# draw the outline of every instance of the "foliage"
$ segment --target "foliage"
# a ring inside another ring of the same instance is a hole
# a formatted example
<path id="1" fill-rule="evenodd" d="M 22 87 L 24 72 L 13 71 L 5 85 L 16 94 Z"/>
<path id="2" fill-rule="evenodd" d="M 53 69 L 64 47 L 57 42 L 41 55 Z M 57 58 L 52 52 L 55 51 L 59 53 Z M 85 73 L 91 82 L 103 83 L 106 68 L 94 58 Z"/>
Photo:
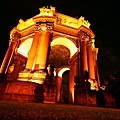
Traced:
<path id="1" fill-rule="evenodd" d="M 120 109 L 120 101 L 119 103 L 120 97 L 120 72 L 118 71 L 116 71 L 106 77 L 105 79 L 104 77 L 104 83 L 102 83 L 106 86 L 106 90 L 110 91 L 114 96 L 115 98 L 117 107 L 119 107 Z"/>
<path id="2" fill-rule="evenodd" d="M 117 69 L 119 69 L 120 65 L 120 61 L 119 63 L 120 59 L 120 57 L 119 57 L 115 54 L 115 50 L 110 47 L 107 47 L 103 45 L 101 45 L 101 47 L 98 53 L 98 66 L 99 70 L 100 78 L 104 78 L 104 77 L 109 75 L 111 73 Z"/>
<path id="3" fill-rule="evenodd" d="M 120 110 L 118 109 L 103 108 L 93 107 L 89 107 L 76 105 L 66 104 L 52 104 L 34 103 L 17 102 L 7 101 L 0 101 L 0 120 L 120 120 Z"/>

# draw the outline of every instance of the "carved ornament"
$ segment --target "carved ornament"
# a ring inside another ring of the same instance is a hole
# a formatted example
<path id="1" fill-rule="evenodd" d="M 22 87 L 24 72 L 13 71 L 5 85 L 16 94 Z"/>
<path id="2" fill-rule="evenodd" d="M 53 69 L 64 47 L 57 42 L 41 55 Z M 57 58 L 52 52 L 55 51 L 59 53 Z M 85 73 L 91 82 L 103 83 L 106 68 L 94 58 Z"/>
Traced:
<path id="1" fill-rule="evenodd" d="M 51 8 L 47 7 L 43 6 L 45 7 L 39 8 L 40 12 L 40 16 L 53 16 L 55 12 L 55 7 L 50 6 L 50 7 Z"/>
<path id="2" fill-rule="evenodd" d="M 83 41 L 89 41 L 90 38 L 88 34 L 83 31 L 80 31 L 79 34 L 80 40 Z"/>

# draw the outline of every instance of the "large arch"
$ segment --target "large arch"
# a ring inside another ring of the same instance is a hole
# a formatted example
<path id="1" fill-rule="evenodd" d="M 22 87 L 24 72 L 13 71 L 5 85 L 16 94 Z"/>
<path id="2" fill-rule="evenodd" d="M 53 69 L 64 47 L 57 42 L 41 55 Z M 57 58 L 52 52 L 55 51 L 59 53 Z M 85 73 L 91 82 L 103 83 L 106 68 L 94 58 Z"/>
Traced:
<path id="1" fill-rule="evenodd" d="M 17 50 L 18 53 L 26 57 L 28 57 L 28 54 L 32 44 L 33 38 L 29 38 L 27 39 L 23 42 L 22 42 Z"/>
<path id="2" fill-rule="evenodd" d="M 54 41 L 51 42 L 51 46 L 60 45 L 62 45 L 66 47 L 70 50 L 70 58 L 71 60 L 72 56 L 75 56 L 73 55 L 77 52 L 77 48 L 75 44 L 76 43 L 71 42 L 73 41 L 65 37 L 58 37 L 52 40 Z M 74 77 L 71 77 L 69 80 L 69 101 L 70 103 L 74 103 Z M 62 69 L 61 69 L 58 74 L 59 76 L 59 78 L 61 78 L 61 74 L 62 76 L 64 70 L 66 70 L 66 68 Z M 71 69 L 69 70 L 71 71 Z M 71 72 L 69 73 L 71 74 Z"/>
<path id="3" fill-rule="evenodd" d="M 60 68 L 59 68 L 58 72 L 58 76 L 61 77 L 62 77 L 63 73 L 68 70 L 70 70 L 70 67 L 68 66 L 64 66 Z"/>
<path id="4" fill-rule="evenodd" d="M 73 43 L 70 39 L 63 37 L 58 37 L 54 39 L 53 39 L 50 45 L 50 46 L 61 45 L 65 46 L 66 47 L 70 50 L 70 58 L 77 52 L 77 48 L 75 44 L 76 43 Z M 28 57 L 28 54 L 32 44 L 33 38 L 29 38 L 27 39 L 23 42 L 21 44 L 17 50 L 17 52 L 26 57 Z M 68 67 L 63 66 L 62 68 L 59 68 L 58 75 L 61 79 L 63 73 L 68 70 L 70 70 L 70 67 L 66 66 Z M 74 99 L 73 95 L 74 97 L 73 86 L 72 84 L 74 83 L 70 83 L 69 85 L 69 89 L 73 92 L 71 93 L 70 91 L 70 94 L 72 94 L 72 98 L 73 100 L 71 101 L 74 101 Z M 57 72 L 53 73 L 56 74 L 56 73 Z"/>
<path id="5" fill-rule="evenodd" d="M 57 102 L 63 102 L 63 101 L 60 101 L 64 99 L 61 99 L 63 97 L 61 96 L 62 94 L 61 94 L 61 91 L 62 91 L 63 74 L 67 71 L 69 70 L 70 71 L 70 69 L 69 66 L 62 66 L 62 67 L 60 67 L 59 69 L 55 69 L 55 72 L 56 74 L 55 75 L 57 79 L 56 79 L 57 81 L 56 81 L 57 84 L 56 85 L 57 86 Z M 69 88 L 68 88 L 69 89 Z M 68 95 L 69 96 L 69 95 Z M 65 101 L 64 102 L 65 102 Z"/>
<path id="6" fill-rule="evenodd" d="M 54 41 L 51 42 L 51 46 L 60 45 L 62 45 L 66 47 L 70 50 L 70 58 L 77 52 L 77 48 L 75 44 L 69 39 L 64 37 L 58 37 L 52 40 Z M 19 53 L 26 57 L 28 57 L 28 53 L 30 49 L 33 39 L 34 38 L 29 38 L 27 39 L 23 42 L 22 43 L 19 47 L 17 51 Z"/>
<path id="7" fill-rule="evenodd" d="M 75 44 L 69 39 L 64 37 L 58 37 L 52 40 L 54 41 L 51 42 L 51 46 L 58 45 L 62 45 L 66 47 L 70 50 L 70 58 L 77 52 L 77 48 Z"/>

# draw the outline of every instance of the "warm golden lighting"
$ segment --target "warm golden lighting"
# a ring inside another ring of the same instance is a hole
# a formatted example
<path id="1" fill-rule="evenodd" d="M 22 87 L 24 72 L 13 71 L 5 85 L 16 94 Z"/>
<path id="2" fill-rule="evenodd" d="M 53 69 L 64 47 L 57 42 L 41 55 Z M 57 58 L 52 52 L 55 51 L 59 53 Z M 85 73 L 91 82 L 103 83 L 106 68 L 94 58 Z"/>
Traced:
<path id="1" fill-rule="evenodd" d="M 60 38 L 56 38 L 51 42 L 51 46 L 60 45 L 62 45 L 66 47 L 70 50 L 70 58 L 77 52 L 77 48 L 75 44 L 70 40 L 68 38 L 62 37 L 58 37 Z"/>
<path id="2" fill-rule="evenodd" d="M 29 51 L 30 50 L 33 39 L 34 38 L 30 38 L 26 40 L 21 44 L 20 44 L 19 48 L 17 50 L 18 53 L 26 57 L 28 57 Z"/>
<path id="3" fill-rule="evenodd" d="M 64 67 L 59 71 L 58 76 L 61 77 L 62 77 L 63 73 L 68 70 L 70 70 L 70 68 L 66 67 Z"/>
<path id="4" fill-rule="evenodd" d="M 39 8 L 40 12 L 40 14 L 38 15 L 43 16 L 53 16 L 55 12 L 55 7 L 51 7 L 50 5 L 50 9 L 49 9 L 45 7 Z"/>
<path id="5" fill-rule="evenodd" d="M 41 13 L 35 16 L 36 17 L 40 17 L 38 16 L 42 17 L 40 16 L 47 16 L 45 17 L 49 16 L 47 17 L 51 16 L 52 17 L 57 16 L 57 18 L 59 18 L 61 22 L 61 24 L 75 28 L 77 28 L 77 29 L 81 27 L 81 26 L 85 26 L 85 27 L 89 28 L 90 24 L 87 19 L 86 21 L 85 18 L 82 16 L 78 19 L 72 17 L 62 14 L 55 12 L 55 7 L 51 7 L 50 5 L 50 8 L 46 8 L 46 7 L 39 8 L 40 12 Z M 22 30 L 35 24 L 35 22 L 33 18 L 34 18 L 34 17 L 29 19 L 28 19 L 25 21 L 21 19 L 19 20 L 19 24 L 17 25 L 17 29 L 20 30 Z"/>
<path id="6" fill-rule="evenodd" d="M 69 103 L 73 103 L 88 104 L 92 103 L 85 103 L 88 101 L 83 100 L 82 96 L 89 96 L 88 93 L 89 91 L 85 93 L 83 91 L 87 88 L 84 88 L 84 84 L 86 73 L 88 73 L 87 78 L 91 85 L 90 90 L 98 90 L 98 86 L 99 76 L 97 66 L 97 58 L 98 48 L 95 48 L 95 42 L 94 38 L 95 36 L 90 28 L 90 23 L 82 16 L 78 19 L 56 12 L 55 7 L 49 7 L 43 7 L 39 9 L 40 13 L 32 18 L 25 20 L 20 19 L 18 25 L 10 31 L 10 37 L 9 46 L 3 61 L 0 69 L 0 73 L 7 74 L 7 80 L 15 82 L 18 82 L 18 87 L 22 92 L 22 87 L 20 87 L 24 84 L 30 89 L 25 89 L 27 94 L 20 94 L 18 90 L 17 95 L 22 96 L 22 100 L 25 96 L 28 101 L 29 92 L 32 93 L 31 99 L 33 99 L 33 92 L 35 87 L 34 85 L 45 87 L 44 90 L 43 91 L 45 103 L 54 103 L 60 101 L 61 91 L 61 86 L 63 74 L 64 72 L 69 70 Z M 46 70 L 50 62 L 54 67 L 49 70 Z M 48 83 L 50 86 L 50 90 L 47 90 L 49 86 L 47 88 Z M 10 94 L 9 96 L 12 96 L 12 92 Z M 14 83 L 10 82 L 9 85 Z M 52 74 L 54 70 L 54 76 Z M 19 99 L 18 97 L 13 99 Z M 15 88 L 12 86 L 13 90 Z M 75 95 L 77 97 L 74 99 Z M 95 97 L 91 99 L 96 99 Z M 52 69 L 52 72 L 50 70 Z"/>
<path id="7" fill-rule="evenodd" d="M 18 80 L 21 81 L 25 81 L 32 82 L 40 84 L 43 84 L 44 80 L 46 77 L 46 73 L 37 73 L 37 72 L 33 74 L 28 72 L 21 72 L 20 71 Z"/>
<path id="8" fill-rule="evenodd" d="M 97 81 L 94 81 L 90 79 L 87 80 L 90 82 L 90 88 L 91 90 L 95 90 L 98 91 L 98 85 Z"/>
<path id="9" fill-rule="evenodd" d="M 21 19 L 20 19 L 18 24 L 17 27 L 18 30 L 22 30 L 30 26 L 35 24 L 32 18 L 28 19 L 25 21 Z"/>
<path id="10" fill-rule="evenodd" d="M 92 39 L 92 49 L 96 48 L 95 47 L 95 41 L 96 40 Z"/>
<path id="11" fill-rule="evenodd" d="M 85 21 L 83 16 L 82 16 L 78 19 L 68 16 L 63 14 L 57 13 L 58 18 L 62 19 L 61 20 L 61 24 L 75 28 L 77 28 L 77 29 L 81 27 L 79 26 L 84 26 L 88 28 L 89 28 L 90 24 L 86 19 Z"/>
<path id="12" fill-rule="evenodd" d="M 74 103 L 74 86 L 72 89 L 72 103 Z"/>
<path id="13" fill-rule="evenodd" d="M 83 20 L 86 19 L 82 16 L 81 16 L 78 21 L 78 26 L 81 26 L 82 25 L 88 28 L 89 28 L 90 24 L 88 21 L 89 20 Z"/>

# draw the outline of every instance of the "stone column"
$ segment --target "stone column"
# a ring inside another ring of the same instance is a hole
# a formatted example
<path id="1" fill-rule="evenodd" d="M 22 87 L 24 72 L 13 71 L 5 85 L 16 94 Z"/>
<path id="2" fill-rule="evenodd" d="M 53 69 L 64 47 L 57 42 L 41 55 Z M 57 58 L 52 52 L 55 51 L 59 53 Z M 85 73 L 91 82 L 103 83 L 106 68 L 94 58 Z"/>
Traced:
<path id="1" fill-rule="evenodd" d="M 32 44 L 28 55 L 28 58 L 24 71 L 21 71 L 18 76 L 18 79 L 16 80 L 24 81 L 28 81 L 29 79 L 29 82 L 32 78 L 31 74 L 29 73 L 32 71 L 35 59 L 37 48 L 38 46 L 39 48 L 38 43 L 39 43 L 41 34 L 39 25 L 37 26 L 36 24 L 35 29 L 35 31 Z"/>
<path id="2" fill-rule="evenodd" d="M 95 78 L 95 69 L 93 56 L 92 45 L 92 41 L 89 41 L 87 45 L 88 57 L 88 66 L 89 76 L 89 80 L 88 81 L 90 82 L 91 86 L 91 90 L 98 90 L 98 87 L 97 82 Z"/>
<path id="3" fill-rule="evenodd" d="M 46 77 L 46 73 L 47 63 L 49 50 L 50 44 L 50 40 L 52 32 L 51 32 L 53 25 L 53 23 L 49 23 L 49 22 L 47 23 L 42 23 L 40 24 L 41 30 L 41 35 L 40 40 L 38 44 L 38 47 L 36 53 L 35 62 L 34 60 L 35 64 L 35 68 L 34 66 L 35 71 L 32 76 L 32 81 L 36 82 L 40 84 L 43 84 Z"/>
<path id="4" fill-rule="evenodd" d="M 95 78 L 98 84 L 98 88 L 100 85 L 100 81 L 98 69 L 97 60 L 98 48 L 94 48 L 93 51 L 94 62 L 95 74 Z"/>
<path id="5" fill-rule="evenodd" d="M 31 70 L 33 68 L 33 64 L 35 59 L 37 48 L 38 46 L 39 48 L 38 43 L 40 42 L 40 38 L 41 32 L 40 34 L 39 26 L 36 26 L 35 30 L 36 28 L 33 40 L 30 51 L 29 51 L 27 63 L 25 69 L 27 70 Z"/>
<path id="6" fill-rule="evenodd" d="M 17 46 L 19 42 L 20 34 L 16 32 L 17 33 L 14 33 L 13 37 L 10 42 L 11 42 L 6 53 L 1 66 L 0 73 L 6 74 L 7 71 L 9 66 L 14 53 L 16 48 L 17 48 Z"/>
<path id="7" fill-rule="evenodd" d="M 86 43 L 88 40 L 88 35 L 83 32 L 80 32 L 81 48 L 80 52 L 81 50 L 81 58 L 82 72 L 81 70 L 82 76 L 81 74 L 82 78 L 86 79 L 85 78 L 85 71 L 88 71 L 88 67 L 87 58 L 87 52 Z"/>
<path id="8" fill-rule="evenodd" d="M 57 90 L 56 88 L 57 92 L 56 90 L 57 98 L 57 102 L 60 102 L 61 94 L 61 90 L 62 82 L 62 78 L 58 76 L 56 76 L 56 86 Z"/>
<path id="9" fill-rule="evenodd" d="M 91 46 L 92 42 L 91 41 L 87 44 L 88 56 L 88 66 L 89 74 L 89 78 L 94 80 L 95 78 L 94 64 L 93 55 L 92 48 L 92 44 Z"/>
<path id="10" fill-rule="evenodd" d="M 38 45 L 39 46 L 36 53 L 35 64 L 35 69 L 38 70 L 45 70 L 46 68 L 48 53 L 48 52 L 50 44 L 51 32 L 50 30 L 52 29 L 52 24 L 47 23 L 42 25 L 41 23 L 41 37 L 39 42 Z"/>
<path id="11" fill-rule="evenodd" d="M 78 39 L 78 71 L 77 69 L 78 73 L 77 72 L 78 79 L 81 79 L 82 75 L 81 77 L 81 60 L 80 47 L 81 49 L 80 44 L 80 39 Z M 80 81 L 79 80 L 79 82 L 80 82 Z"/>

